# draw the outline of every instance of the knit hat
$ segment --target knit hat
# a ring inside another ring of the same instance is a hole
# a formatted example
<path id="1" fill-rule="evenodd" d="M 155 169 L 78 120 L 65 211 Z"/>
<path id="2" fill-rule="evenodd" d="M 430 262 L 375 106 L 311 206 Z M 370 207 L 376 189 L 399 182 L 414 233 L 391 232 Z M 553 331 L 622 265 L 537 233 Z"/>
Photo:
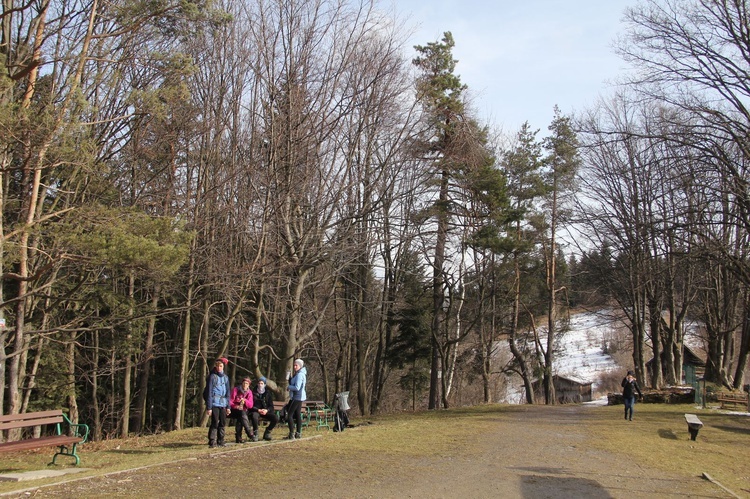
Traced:
<path id="1" fill-rule="evenodd" d="M 629 370 L 627 371 L 627 375 L 632 376 L 634 375 L 633 371 Z"/>
<path id="2" fill-rule="evenodd" d="M 251 383 L 251 379 L 249 377 L 245 377 L 242 381 L 243 383 L 246 382 Z"/>
<path id="3" fill-rule="evenodd" d="M 299 365 L 300 368 L 304 367 L 304 361 L 301 359 L 296 359 L 293 363 Z"/>
<path id="4" fill-rule="evenodd" d="M 263 376 L 261 376 L 258 380 L 259 383 L 262 382 L 265 384 L 267 384 L 267 379 Z"/>
<path id="5" fill-rule="evenodd" d="M 226 366 L 228 365 L 229 361 L 227 358 L 223 357 L 222 357 L 217 360 L 219 360 Z"/>

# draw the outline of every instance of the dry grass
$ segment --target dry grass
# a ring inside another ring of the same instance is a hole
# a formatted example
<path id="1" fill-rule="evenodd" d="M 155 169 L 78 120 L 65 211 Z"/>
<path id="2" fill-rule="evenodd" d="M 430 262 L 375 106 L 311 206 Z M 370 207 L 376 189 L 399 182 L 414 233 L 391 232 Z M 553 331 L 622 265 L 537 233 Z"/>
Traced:
<path id="1" fill-rule="evenodd" d="M 588 425 L 592 436 L 591 445 L 612 452 L 620 452 L 629 455 L 636 466 L 653 468 L 689 476 L 699 476 L 706 473 L 732 490 L 750 492 L 750 415 L 738 415 L 712 409 L 703 409 L 690 405 L 637 404 L 633 423 L 623 421 L 623 406 L 603 407 L 597 410 L 597 417 Z M 684 417 L 685 412 L 696 414 L 704 424 L 695 442 L 690 440 Z"/>
<path id="2" fill-rule="evenodd" d="M 261 462 L 268 484 L 282 482 L 300 471 L 289 463 L 315 462 L 317 477 L 354 476 L 366 483 L 397 479 L 410 473 L 408 463 L 418 465 L 423 458 L 450 454 L 457 446 L 470 460 L 472 453 L 482 451 L 470 442 L 480 442 L 483 432 L 502 431 L 505 420 L 518 418 L 520 413 L 529 434 L 529 445 L 538 445 L 540 454 L 553 442 L 539 442 L 533 438 L 536 425 L 548 425 L 556 410 L 567 410 L 571 408 L 548 408 L 527 419 L 528 406 L 491 405 L 440 411 L 408 413 L 353 420 L 362 427 L 341 434 L 312 430 L 303 431 L 305 437 L 321 434 L 325 437 L 287 445 L 247 444 L 227 448 L 241 450 L 237 458 L 226 463 L 241 470 Z M 622 406 L 579 408 L 580 416 L 575 423 L 590 437 L 578 444 L 578 451 L 602 450 L 627 456 L 637 469 L 659 470 L 686 477 L 694 477 L 707 473 L 736 492 L 750 490 L 750 417 L 733 415 L 715 410 L 701 410 L 692 406 L 637 404 L 634 422 L 622 421 Z M 81 449 L 82 466 L 92 470 L 60 479 L 36 480 L 32 482 L 0 483 L 0 493 L 86 476 L 98 476 L 117 471 L 182 460 L 208 459 L 217 452 L 206 447 L 206 429 L 198 428 L 152 436 L 86 444 Z M 44 469 L 53 452 L 50 448 L 9 456 L 0 454 L 0 472 Z M 683 415 L 687 412 L 698 414 L 705 425 L 695 442 L 690 441 Z M 154 493 L 168 489 L 170 483 L 155 481 Z M 274 431 L 276 439 L 284 435 L 284 427 Z M 508 462 L 512 464 L 513 454 L 509 449 Z M 159 481 L 173 478 L 159 475 Z M 175 476 L 176 483 L 186 479 Z"/>

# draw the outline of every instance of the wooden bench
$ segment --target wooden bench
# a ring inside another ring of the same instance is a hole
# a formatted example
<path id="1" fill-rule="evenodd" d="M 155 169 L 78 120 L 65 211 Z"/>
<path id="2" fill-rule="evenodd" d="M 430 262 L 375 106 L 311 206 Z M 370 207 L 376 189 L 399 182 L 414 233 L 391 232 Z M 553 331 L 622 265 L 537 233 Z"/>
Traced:
<path id="1" fill-rule="evenodd" d="M 0 431 L 38 427 L 36 426 L 54 425 L 54 434 L 49 436 L 31 437 L 16 441 L 0 443 L 0 452 L 13 452 L 51 446 L 59 447 L 50 464 L 54 464 L 58 455 L 69 456 L 75 458 L 75 465 L 79 465 L 80 459 L 77 453 L 77 445 L 86 441 L 89 433 L 89 427 L 84 424 L 73 424 L 61 410 L 53 410 L 51 411 L 36 412 L 21 414 L 0 416 Z M 66 423 L 71 435 L 63 433 L 62 423 Z"/>
<path id="2" fill-rule="evenodd" d="M 685 414 L 684 416 L 687 423 L 689 432 L 691 437 L 691 440 L 695 441 L 697 437 L 699 430 L 702 428 L 703 424 L 698 417 L 694 414 Z"/>
<path id="3" fill-rule="evenodd" d="M 717 394 L 717 399 L 721 405 L 721 409 L 727 410 L 730 409 L 735 409 L 739 408 L 743 410 L 748 410 L 748 393 L 735 393 L 721 392 Z"/>

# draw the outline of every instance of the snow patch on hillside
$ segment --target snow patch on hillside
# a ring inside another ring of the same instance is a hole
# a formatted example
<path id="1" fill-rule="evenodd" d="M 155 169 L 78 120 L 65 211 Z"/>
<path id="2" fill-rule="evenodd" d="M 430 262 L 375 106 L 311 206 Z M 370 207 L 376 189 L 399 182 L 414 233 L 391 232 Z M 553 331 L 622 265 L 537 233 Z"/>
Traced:
<path id="1" fill-rule="evenodd" d="M 559 335 L 555 342 L 555 351 L 553 359 L 553 363 L 555 374 L 583 382 L 591 382 L 594 393 L 596 393 L 601 375 L 611 371 L 621 369 L 610 355 L 604 352 L 604 345 L 607 337 L 611 334 L 612 324 L 612 315 L 601 312 L 584 312 L 572 315 L 570 319 L 569 330 Z M 515 375 L 507 385 L 506 393 L 500 397 L 503 402 L 516 404 L 525 402 L 522 379 Z M 507 345 L 500 344 L 500 348 L 504 351 L 504 356 L 510 356 Z M 540 334 L 540 341 L 546 345 L 546 330 Z"/>
<path id="2" fill-rule="evenodd" d="M 597 381 L 601 374 L 618 368 L 612 357 L 604 352 L 605 337 L 609 332 L 611 319 L 601 314 L 591 313 L 580 313 L 571 316 L 569 331 L 565 332 L 556 341 L 558 350 L 553 361 L 556 374 L 586 382 L 594 382 L 593 389 L 597 390 Z"/>

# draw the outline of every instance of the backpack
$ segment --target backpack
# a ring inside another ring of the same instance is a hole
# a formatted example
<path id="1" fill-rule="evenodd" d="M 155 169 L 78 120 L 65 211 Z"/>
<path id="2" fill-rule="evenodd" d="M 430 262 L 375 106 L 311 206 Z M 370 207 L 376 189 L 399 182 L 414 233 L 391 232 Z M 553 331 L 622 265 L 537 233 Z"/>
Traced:
<path id="1" fill-rule="evenodd" d="M 208 406 L 209 394 L 210 379 L 212 372 L 210 372 L 206 379 L 206 381 L 203 393 L 203 398 L 206 406 Z"/>

